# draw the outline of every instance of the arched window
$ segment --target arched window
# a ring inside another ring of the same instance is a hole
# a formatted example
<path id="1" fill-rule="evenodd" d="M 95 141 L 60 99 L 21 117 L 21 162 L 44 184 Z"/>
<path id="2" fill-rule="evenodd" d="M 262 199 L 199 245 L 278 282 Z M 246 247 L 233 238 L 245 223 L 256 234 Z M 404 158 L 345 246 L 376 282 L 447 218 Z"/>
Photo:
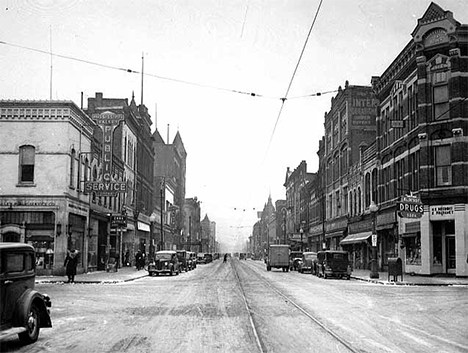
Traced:
<path id="1" fill-rule="evenodd" d="M 367 208 L 370 204 L 371 199 L 370 201 L 371 194 L 370 193 L 371 189 L 370 182 L 370 173 L 366 173 L 365 178 L 365 205 Z"/>
<path id="2" fill-rule="evenodd" d="M 358 187 L 357 192 L 357 214 L 360 214 L 362 211 L 362 198 L 361 189 L 362 188 Z"/>
<path id="3" fill-rule="evenodd" d="M 378 202 L 377 197 L 377 168 L 374 168 L 372 172 L 372 200 L 377 203 Z"/>
<path id="4" fill-rule="evenodd" d="M 35 155 L 35 147 L 30 145 L 26 145 L 19 148 L 19 183 L 33 183 L 34 181 Z"/>

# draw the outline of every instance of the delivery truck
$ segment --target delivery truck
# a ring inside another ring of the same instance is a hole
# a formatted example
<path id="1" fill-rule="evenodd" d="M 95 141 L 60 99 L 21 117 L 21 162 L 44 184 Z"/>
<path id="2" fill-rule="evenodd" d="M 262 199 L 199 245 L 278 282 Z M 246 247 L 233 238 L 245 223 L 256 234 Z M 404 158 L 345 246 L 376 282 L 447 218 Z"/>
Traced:
<path id="1" fill-rule="evenodd" d="M 284 272 L 288 272 L 290 264 L 289 259 L 290 248 L 289 245 L 281 244 L 275 244 L 269 246 L 268 256 L 267 261 L 267 271 L 271 271 L 271 268 L 281 268 Z"/>

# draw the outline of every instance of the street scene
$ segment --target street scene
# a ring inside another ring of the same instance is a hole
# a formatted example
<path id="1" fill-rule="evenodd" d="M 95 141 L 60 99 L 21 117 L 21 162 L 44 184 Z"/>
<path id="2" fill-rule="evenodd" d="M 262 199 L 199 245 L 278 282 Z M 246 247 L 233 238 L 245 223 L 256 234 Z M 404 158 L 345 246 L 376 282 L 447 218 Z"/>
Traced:
<path id="1" fill-rule="evenodd" d="M 0 0 L 0 289 L 0 352 L 415 352 L 468 352 L 468 48 L 468 3 L 464 0 L 267 0 L 142 0 L 137 2 L 78 0 Z"/>
<path id="2" fill-rule="evenodd" d="M 369 282 L 363 274 L 350 280 L 326 279 L 297 272 L 267 271 L 263 261 L 243 260 L 232 257 L 225 264 L 221 258 L 208 264 L 201 264 L 194 270 L 175 276 L 150 277 L 135 269 L 126 269 L 119 273 L 104 273 L 78 276 L 76 284 L 66 284 L 62 278 L 38 277 L 36 289 L 49 294 L 53 300 L 52 313 L 53 327 L 42 331 L 35 345 L 23 347 L 15 338 L 2 343 L 2 352 L 197 352 L 289 352 L 294 351 L 317 352 L 426 352 L 430 350 L 441 352 L 467 352 L 468 338 L 465 331 L 468 308 L 468 279 L 454 284 L 413 278 L 402 285 Z"/>

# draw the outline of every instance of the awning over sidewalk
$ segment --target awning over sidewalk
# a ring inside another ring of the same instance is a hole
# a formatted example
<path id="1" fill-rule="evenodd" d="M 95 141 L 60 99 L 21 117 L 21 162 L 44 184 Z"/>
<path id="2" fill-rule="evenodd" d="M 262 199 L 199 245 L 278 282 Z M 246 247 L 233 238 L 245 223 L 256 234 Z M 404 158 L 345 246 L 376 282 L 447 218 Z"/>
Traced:
<path id="1" fill-rule="evenodd" d="M 350 234 L 340 242 L 340 245 L 344 245 L 358 243 L 367 241 L 367 240 L 372 234 L 372 232 L 361 232 L 363 233 Z"/>

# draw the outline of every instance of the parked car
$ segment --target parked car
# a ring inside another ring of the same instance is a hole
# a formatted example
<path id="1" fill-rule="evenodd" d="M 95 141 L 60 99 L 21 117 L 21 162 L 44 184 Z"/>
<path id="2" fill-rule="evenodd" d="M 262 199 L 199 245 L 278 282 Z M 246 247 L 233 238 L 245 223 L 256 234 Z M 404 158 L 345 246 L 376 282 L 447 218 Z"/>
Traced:
<path id="1" fill-rule="evenodd" d="M 289 245 L 275 244 L 270 246 L 268 252 L 268 256 L 265 260 L 267 267 L 267 271 L 271 271 L 272 268 L 281 268 L 283 272 L 288 272 L 290 267 L 289 258 L 290 249 Z"/>
<path id="2" fill-rule="evenodd" d="M 17 334 L 20 340 L 24 344 L 29 344 L 38 340 L 40 328 L 47 328 L 52 327 L 50 315 L 51 300 L 48 295 L 40 293 L 34 289 L 35 285 L 35 275 L 36 257 L 34 248 L 30 245 L 23 243 L 11 243 L 5 242 L 0 244 L 0 311 L 1 315 L 0 334 L 1 339 Z"/>
<path id="3" fill-rule="evenodd" d="M 196 259 L 197 264 L 204 264 L 208 263 L 206 261 L 205 254 L 203 253 L 198 253 L 197 256 L 197 261 Z"/>
<path id="4" fill-rule="evenodd" d="M 181 270 L 186 272 L 189 270 L 188 266 L 187 255 L 187 251 L 185 250 L 176 250 Z"/>
<path id="5" fill-rule="evenodd" d="M 302 262 L 302 257 L 303 253 L 299 251 L 291 251 L 290 256 L 290 269 L 291 271 L 296 270 L 297 272 L 299 265 L 299 263 Z"/>
<path id="6" fill-rule="evenodd" d="M 154 261 L 148 265 L 148 271 L 150 276 L 157 275 L 161 273 L 166 273 L 172 276 L 174 274 L 178 275 L 181 271 L 177 253 L 176 251 L 167 250 L 163 251 L 156 251 Z"/>
<path id="7" fill-rule="evenodd" d="M 205 253 L 204 256 L 207 264 L 208 263 L 209 263 L 213 261 L 213 255 L 210 253 Z"/>
<path id="8" fill-rule="evenodd" d="M 316 274 L 317 254 L 316 252 L 304 252 L 303 254 L 301 263 L 299 263 L 298 270 L 301 274 L 308 271 L 312 273 L 310 274 Z"/>
<path id="9" fill-rule="evenodd" d="M 246 260 L 247 258 L 247 257 L 246 253 L 240 253 L 239 258 L 241 260 Z"/>
<path id="10" fill-rule="evenodd" d="M 318 275 L 325 278 L 330 277 L 336 277 L 350 279 L 351 271 L 351 265 L 349 259 L 349 253 L 346 251 L 336 251 L 328 250 L 326 251 L 320 251 L 317 253 L 318 269 Z"/>

